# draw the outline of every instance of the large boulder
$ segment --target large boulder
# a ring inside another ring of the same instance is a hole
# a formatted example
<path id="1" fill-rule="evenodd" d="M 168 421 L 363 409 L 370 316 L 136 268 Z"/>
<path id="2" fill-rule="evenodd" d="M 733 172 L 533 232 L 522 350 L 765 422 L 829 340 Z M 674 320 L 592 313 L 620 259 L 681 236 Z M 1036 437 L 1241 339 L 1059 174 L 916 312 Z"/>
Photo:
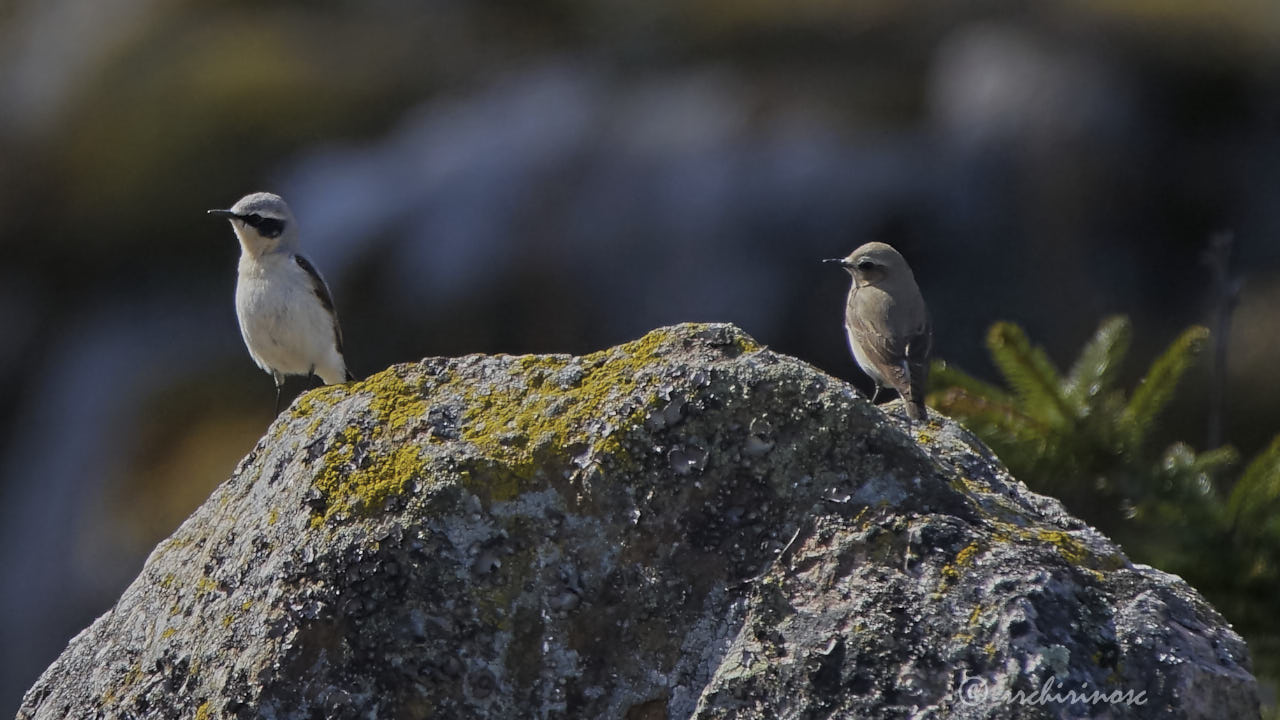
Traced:
<path id="1" fill-rule="evenodd" d="M 116 605 L 76 638 L 26 695 L 19 718 L 519 718 L 1136 717 L 1257 717 L 1259 701 L 1246 647 L 1218 613 L 1179 578 L 1133 563 L 1108 539 L 1013 479 L 979 442 L 946 418 L 910 426 L 896 404 L 876 409 L 847 384 L 793 358 L 770 352 L 730 325 L 680 325 L 589 356 L 471 356 L 395 366 L 361 382 L 312 390 L 282 415 L 229 479 L 152 556 Z"/>

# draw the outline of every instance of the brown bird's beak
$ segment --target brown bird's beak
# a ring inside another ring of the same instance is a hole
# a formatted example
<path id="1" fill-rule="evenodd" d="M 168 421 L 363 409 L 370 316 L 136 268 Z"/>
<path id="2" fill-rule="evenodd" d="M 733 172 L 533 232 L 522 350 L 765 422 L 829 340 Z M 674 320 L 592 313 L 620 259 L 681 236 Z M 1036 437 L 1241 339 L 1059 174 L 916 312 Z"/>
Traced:
<path id="1" fill-rule="evenodd" d="M 239 216 L 234 212 L 230 210 L 220 209 L 211 209 L 207 211 L 208 214 L 229 219 L 237 219 Z"/>
<path id="2" fill-rule="evenodd" d="M 823 259 L 822 262 L 825 263 L 833 263 L 838 264 L 847 269 L 852 266 L 843 258 L 830 258 L 828 259 Z"/>

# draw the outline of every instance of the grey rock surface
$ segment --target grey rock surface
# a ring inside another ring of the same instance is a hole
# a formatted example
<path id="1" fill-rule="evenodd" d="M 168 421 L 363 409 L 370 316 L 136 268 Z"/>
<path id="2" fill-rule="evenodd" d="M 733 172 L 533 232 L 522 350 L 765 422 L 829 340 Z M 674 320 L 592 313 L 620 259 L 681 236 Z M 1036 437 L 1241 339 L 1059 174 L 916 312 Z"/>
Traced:
<path id="1" fill-rule="evenodd" d="M 1218 613 L 1179 578 L 1131 563 L 1114 543 L 1010 477 L 981 444 L 944 417 L 911 427 L 896 403 L 877 410 L 845 383 L 793 358 L 770 352 L 730 325 L 680 325 L 590 356 L 471 356 L 399 365 L 361 382 L 312 390 L 285 412 L 233 474 L 151 557 L 115 606 L 79 635 L 27 693 L 18 718 L 742 718 L 1258 717 L 1259 709 L 1247 648 Z"/>

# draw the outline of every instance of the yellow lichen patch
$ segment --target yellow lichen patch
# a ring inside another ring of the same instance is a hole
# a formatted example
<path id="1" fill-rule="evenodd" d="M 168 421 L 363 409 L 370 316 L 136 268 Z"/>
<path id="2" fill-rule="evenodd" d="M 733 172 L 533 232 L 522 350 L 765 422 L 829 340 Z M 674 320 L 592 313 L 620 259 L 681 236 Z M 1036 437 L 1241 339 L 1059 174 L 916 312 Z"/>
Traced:
<path id="1" fill-rule="evenodd" d="M 991 494 L 991 489 L 967 477 L 953 477 L 948 483 L 952 490 L 961 495 L 973 501 L 973 505 L 981 512 L 983 507 L 982 498 Z"/>
<path id="2" fill-rule="evenodd" d="M 1055 530 L 1040 530 L 1034 534 L 1039 540 L 1052 544 L 1067 561 L 1090 572 L 1094 577 L 1101 581 L 1106 577 L 1101 570 L 1115 570 L 1126 566 L 1127 564 L 1123 557 L 1117 554 L 1102 556 L 1095 555 L 1081 542 L 1069 533 Z"/>
<path id="3" fill-rule="evenodd" d="M 161 638 L 167 639 L 173 636 L 177 632 L 175 628 L 170 627 L 165 629 L 161 634 Z"/>
<path id="4" fill-rule="evenodd" d="M 210 703 L 207 700 L 199 705 L 195 713 L 194 720 L 209 720 L 210 716 Z"/>
<path id="5" fill-rule="evenodd" d="M 1084 565 L 1090 558 L 1090 554 L 1085 546 L 1069 534 L 1062 531 L 1041 529 L 1034 532 L 1035 537 L 1043 542 L 1053 545 L 1064 558 L 1073 565 Z"/>
<path id="6" fill-rule="evenodd" d="M 467 397 L 467 409 L 461 424 L 463 440 L 472 444 L 506 472 L 474 474 L 485 483 L 492 499 L 505 500 L 515 496 L 540 467 L 567 463 L 566 449 L 572 446 L 599 456 L 619 456 L 622 452 L 621 435 L 642 423 L 646 409 L 658 398 L 643 398 L 641 403 L 628 409 L 626 416 L 609 416 L 604 408 L 636 393 L 643 370 L 659 355 L 667 335 L 656 331 L 630 343 L 575 360 L 562 356 L 525 356 L 512 358 L 525 382 L 521 384 L 510 383 L 484 393 L 472 391 Z M 573 382 L 561 387 L 559 373 L 572 372 Z M 585 429 L 592 423 L 604 423 L 603 429 L 593 436 Z M 744 340 L 747 349 L 759 347 Z"/>
<path id="7" fill-rule="evenodd" d="M 102 700 L 104 704 L 113 704 L 118 698 L 118 693 L 122 694 L 126 693 L 142 678 L 142 674 L 140 666 L 136 665 L 129 669 L 119 683 L 112 684 L 102 696 Z"/>
<path id="8" fill-rule="evenodd" d="M 955 565 L 963 567 L 971 564 L 973 560 L 980 550 L 979 545 L 975 542 L 962 549 L 957 555 L 955 559 Z"/>
<path id="9" fill-rule="evenodd" d="M 223 628 L 227 628 L 231 625 L 234 620 L 234 616 L 229 614 L 223 616 L 221 623 Z"/>
<path id="10" fill-rule="evenodd" d="M 293 418 L 298 419 L 311 417 L 312 421 L 307 430 L 308 437 L 314 433 L 324 418 L 324 410 L 330 408 L 337 402 L 350 394 L 350 388 L 345 385 L 325 385 L 302 394 L 295 400 L 290 409 L 290 413 Z M 281 422 L 277 427 L 277 436 L 287 425 Z"/>
<path id="11" fill-rule="evenodd" d="M 197 581 L 196 588 L 196 593 L 197 597 L 214 591 L 218 588 L 217 583 L 207 576 L 203 576 Z"/>
<path id="12" fill-rule="evenodd" d="M 371 513 L 382 509 L 388 499 L 406 493 L 415 477 L 423 475 L 423 466 L 418 446 L 410 443 L 399 443 L 388 455 L 370 455 L 361 462 L 359 467 L 354 467 L 353 459 L 361 438 L 360 431 L 352 426 L 341 431 L 333 447 L 325 454 L 322 465 L 314 480 L 314 485 L 325 497 L 327 505 L 323 513 L 312 516 L 311 525 L 317 528 L 336 513 L 353 511 Z"/>
<path id="13" fill-rule="evenodd" d="M 318 409 L 322 406 L 326 408 L 330 407 L 339 400 L 349 395 L 352 390 L 352 386 L 344 385 L 326 385 L 306 392 L 299 396 L 294 402 L 290 409 L 293 418 L 303 418 L 311 416 Z"/>
<path id="14" fill-rule="evenodd" d="M 428 407 L 419 388 L 412 386 L 400 376 L 398 369 L 394 367 L 378 373 L 355 385 L 356 392 L 372 392 L 370 407 L 376 420 L 375 435 L 388 430 L 393 432 L 404 428 L 411 420 L 424 416 Z"/>
<path id="15" fill-rule="evenodd" d="M 369 438 L 364 438 L 357 427 L 347 427 L 340 431 L 325 456 L 313 484 L 325 497 L 326 508 L 312 517 L 311 526 L 318 527 L 337 513 L 354 511 L 368 513 L 380 511 L 389 498 L 405 493 L 414 479 L 423 475 L 423 465 L 418 447 L 411 442 L 405 431 L 413 420 L 425 416 L 428 406 L 420 388 L 413 386 L 400 375 L 407 371 L 402 367 L 393 367 L 347 387 L 353 393 L 371 393 L 369 405 L 374 422 Z M 373 453 L 354 462 L 361 444 L 373 447 L 394 447 L 390 453 Z"/>
<path id="16" fill-rule="evenodd" d="M 176 550 L 191 544 L 191 540 L 186 537 L 182 537 L 175 535 L 162 542 L 161 547 L 164 551 Z"/>
<path id="17" fill-rule="evenodd" d="M 1006 542 L 1027 542 L 1051 545 L 1068 563 L 1089 573 L 1101 581 L 1105 576 L 1103 570 L 1115 570 L 1126 566 L 1127 562 L 1120 554 L 1097 555 L 1071 533 L 1066 531 L 1044 528 L 1025 528 L 1010 524 L 996 522 L 997 531 L 993 535 L 994 540 Z"/>
<path id="18" fill-rule="evenodd" d="M 311 416 L 315 409 L 313 398 L 304 393 L 296 399 L 289 409 L 293 418 L 303 418 Z"/>
<path id="19" fill-rule="evenodd" d="M 983 517 L 997 524 L 1007 525 L 1009 521 L 1015 521 L 1024 514 L 1022 507 L 983 480 L 962 476 L 952 478 L 949 482 L 950 487 L 969 501 L 972 508 Z"/>
<path id="20" fill-rule="evenodd" d="M 272 526 L 278 522 L 279 516 L 279 511 L 275 508 L 271 508 L 268 513 L 267 521 L 269 526 Z"/>
<path id="21" fill-rule="evenodd" d="M 460 399 L 459 438 L 479 451 L 476 463 L 459 471 L 463 484 L 491 500 L 508 500 L 519 494 L 542 470 L 561 471 L 575 454 L 617 458 L 623 455 L 622 435 L 642 423 L 647 411 L 659 398 L 638 393 L 645 368 L 650 367 L 674 336 L 659 330 L 627 344 L 580 358 L 565 356 L 521 356 L 502 359 L 509 365 L 495 383 L 459 379 L 446 372 L 413 382 L 414 367 L 394 367 L 347 387 L 354 394 L 371 393 L 370 408 L 374 422 L 367 438 L 354 426 L 340 431 L 325 454 L 313 484 L 324 495 L 324 509 L 312 516 L 312 527 L 318 527 L 338 513 L 382 511 L 388 499 L 406 493 L 416 480 L 425 480 L 428 475 L 419 447 L 417 424 L 429 410 L 428 394 Z M 760 350 L 760 346 L 741 334 L 732 341 L 740 352 Z M 313 412 L 310 406 L 299 404 L 295 411 Z"/>
<path id="22" fill-rule="evenodd" d="M 968 625 L 976 625 L 980 618 L 982 609 L 981 605 L 975 605 L 968 619 Z"/>
<path id="23" fill-rule="evenodd" d="M 959 551 L 953 561 L 942 568 L 941 572 L 944 583 L 948 584 L 959 580 L 961 570 L 972 564 L 977 555 L 981 552 L 982 548 L 976 541 L 968 545 Z"/>

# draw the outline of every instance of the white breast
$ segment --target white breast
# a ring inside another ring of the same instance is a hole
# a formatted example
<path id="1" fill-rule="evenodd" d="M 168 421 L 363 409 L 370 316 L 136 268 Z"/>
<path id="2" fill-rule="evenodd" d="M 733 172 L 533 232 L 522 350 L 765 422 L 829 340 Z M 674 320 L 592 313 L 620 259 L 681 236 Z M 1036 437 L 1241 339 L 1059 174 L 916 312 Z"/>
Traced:
<path id="1" fill-rule="evenodd" d="M 892 387 L 879 371 L 877 367 L 871 360 L 861 347 L 855 340 L 853 333 L 846 328 L 846 334 L 848 343 L 859 367 L 880 387 Z"/>
<path id="2" fill-rule="evenodd" d="M 242 258 L 236 292 L 236 308 L 243 338 L 252 358 L 264 371 L 286 375 L 305 375 L 315 372 L 328 382 L 341 382 L 346 374 L 344 364 L 336 349 L 333 320 L 316 295 L 310 277 L 287 254 L 268 255 L 258 260 Z"/>

